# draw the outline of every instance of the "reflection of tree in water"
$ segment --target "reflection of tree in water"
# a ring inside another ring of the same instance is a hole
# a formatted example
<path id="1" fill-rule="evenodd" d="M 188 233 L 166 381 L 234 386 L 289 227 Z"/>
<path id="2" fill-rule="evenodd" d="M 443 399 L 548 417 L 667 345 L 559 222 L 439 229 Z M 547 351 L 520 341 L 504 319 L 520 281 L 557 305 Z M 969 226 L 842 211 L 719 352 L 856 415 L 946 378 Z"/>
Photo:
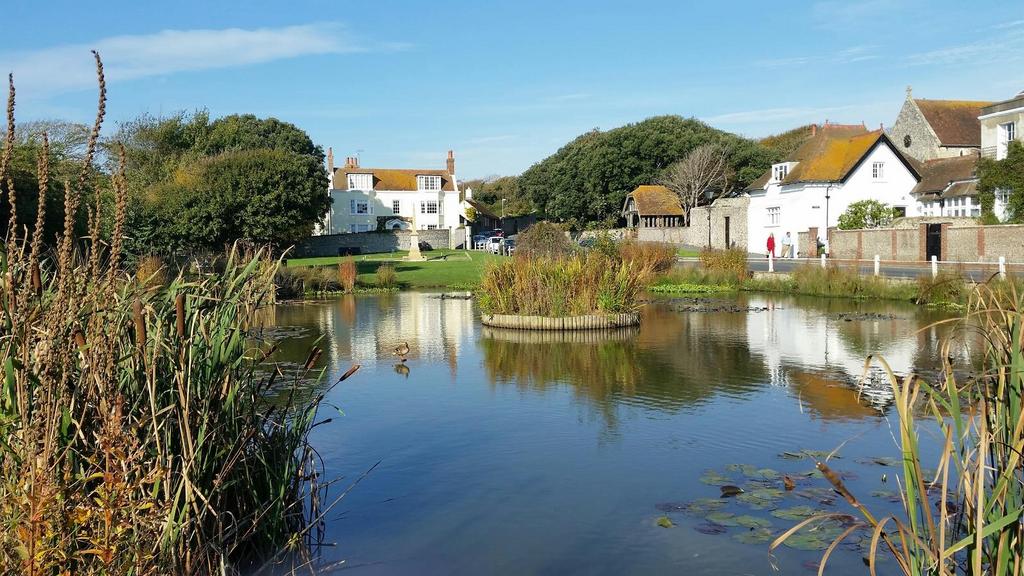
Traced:
<path id="1" fill-rule="evenodd" d="M 576 397 L 599 409 L 609 426 L 615 428 L 617 404 L 632 404 L 672 412 L 707 401 L 718 393 L 742 394 L 758 387 L 765 379 L 764 362 L 751 358 L 744 336 L 746 314 L 681 314 L 659 307 L 646 309 L 640 328 L 619 332 L 539 332 L 486 329 L 481 342 L 486 370 L 491 384 L 512 384 L 522 389 L 544 391 L 563 385 L 572 386 Z"/>

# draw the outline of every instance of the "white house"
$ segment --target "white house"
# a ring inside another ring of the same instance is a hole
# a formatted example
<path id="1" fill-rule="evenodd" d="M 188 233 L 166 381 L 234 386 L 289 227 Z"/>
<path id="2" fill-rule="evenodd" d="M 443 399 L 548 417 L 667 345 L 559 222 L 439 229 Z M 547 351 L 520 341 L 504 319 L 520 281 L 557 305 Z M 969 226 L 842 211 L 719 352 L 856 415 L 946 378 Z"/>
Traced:
<path id="1" fill-rule="evenodd" d="M 871 199 L 892 205 L 900 216 L 918 216 L 918 201 L 911 193 L 921 177 L 914 165 L 903 156 L 882 130 L 869 131 L 862 125 L 839 125 L 826 123 L 821 126 L 813 125 L 804 143 L 786 160 L 775 165 L 745 190 L 750 200 L 748 210 L 748 252 L 765 253 L 768 236 L 774 234 L 778 253 L 782 238 L 789 232 L 796 252 L 802 255 L 813 252 L 814 246 L 799 246 L 798 233 L 817 227 L 819 239 L 827 243 L 827 228 L 837 226 L 839 217 L 851 203 Z"/>
<path id="2" fill-rule="evenodd" d="M 403 229 L 409 229 L 414 219 L 418 229 L 457 229 L 465 223 L 455 172 L 455 161 L 453 152 L 449 150 L 445 169 L 402 169 L 361 167 L 357 157 L 348 157 L 343 167 L 334 168 L 333 153 L 329 149 L 328 156 L 332 205 L 323 233 L 331 234 Z"/>

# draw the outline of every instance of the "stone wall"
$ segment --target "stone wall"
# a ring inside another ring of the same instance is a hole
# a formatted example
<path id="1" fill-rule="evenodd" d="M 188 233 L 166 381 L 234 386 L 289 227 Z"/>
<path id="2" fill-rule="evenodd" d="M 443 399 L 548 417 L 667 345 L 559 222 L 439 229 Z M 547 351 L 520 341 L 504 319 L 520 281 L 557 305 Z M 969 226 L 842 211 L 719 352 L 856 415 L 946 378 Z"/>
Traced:
<path id="1" fill-rule="evenodd" d="M 997 262 L 1000 256 L 1013 263 L 1024 263 L 1024 225 L 1008 225 L 986 226 L 945 223 L 942 228 L 942 260 L 952 262 Z M 872 259 L 877 253 L 883 260 L 906 261 L 918 261 L 925 260 L 926 225 L 920 225 L 916 228 L 895 228 L 860 230 L 831 230 L 830 257 L 838 259 Z"/>
<path id="2" fill-rule="evenodd" d="M 748 242 L 747 233 L 748 229 L 747 218 L 749 202 L 749 198 L 745 197 L 737 198 L 720 198 L 714 201 L 710 209 L 711 219 L 711 246 L 717 249 L 736 247 L 746 250 Z M 691 208 L 691 212 L 688 241 L 682 243 L 694 246 L 708 246 L 708 206 Z M 728 221 L 728 246 L 726 240 L 726 231 Z"/>
<path id="3" fill-rule="evenodd" d="M 289 254 L 292 258 L 327 256 L 335 256 L 344 251 L 356 249 L 361 253 L 381 253 L 409 249 L 411 232 L 407 231 L 388 231 L 382 232 L 350 233 L 312 236 L 297 244 Z M 463 229 L 455 229 L 451 235 L 449 229 L 439 229 L 435 230 L 418 230 L 419 242 L 428 244 L 435 249 L 454 247 L 459 248 L 465 243 Z M 450 245 L 454 238 L 455 246 Z"/>

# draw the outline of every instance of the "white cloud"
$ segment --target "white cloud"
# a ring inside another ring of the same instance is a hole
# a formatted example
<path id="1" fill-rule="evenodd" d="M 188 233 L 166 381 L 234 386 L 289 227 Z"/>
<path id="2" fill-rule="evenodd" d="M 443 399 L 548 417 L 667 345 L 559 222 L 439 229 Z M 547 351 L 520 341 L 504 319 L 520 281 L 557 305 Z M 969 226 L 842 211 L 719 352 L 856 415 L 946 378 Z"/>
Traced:
<path id="1" fill-rule="evenodd" d="M 848 112 L 857 108 L 856 106 L 838 106 L 836 107 L 784 107 L 752 110 L 726 113 L 703 118 L 701 119 L 710 124 L 732 125 L 773 123 L 781 121 L 820 121 L 826 118 L 826 115 L 841 112 Z"/>
<path id="2" fill-rule="evenodd" d="M 104 60 L 106 78 L 112 82 L 184 72 L 243 66 L 308 55 L 360 52 L 369 49 L 354 40 L 344 27 L 338 24 L 312 24 L 276 28 L 167 30 L 145 35 L 127 35 L 104 38 L 92 43 L 62 45 L 31 51 L 11 51 L 0 53 L 0 71 L 13 71 L 19 93 L 29 95 L 54 93 L 91 87 L 96 83 L 90 50 L 96 49 Z M 381 45 L 381 49 L 393 50 L 404 49 L 406 45 Z"/>

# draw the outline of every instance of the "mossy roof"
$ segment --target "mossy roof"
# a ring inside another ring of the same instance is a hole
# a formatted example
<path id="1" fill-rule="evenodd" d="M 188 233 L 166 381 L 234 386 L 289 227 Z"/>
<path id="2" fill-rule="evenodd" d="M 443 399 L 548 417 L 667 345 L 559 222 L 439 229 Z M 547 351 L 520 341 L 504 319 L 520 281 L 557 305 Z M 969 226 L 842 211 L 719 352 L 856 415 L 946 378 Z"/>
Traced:
<path id="1" fill-rule="evenodd" d="M 335 169 L 335 183 L 340 188 L 347 188 L 347 174 L 373 174 L 373 189 L 377 191 L 418 191 L 417 177 L 421 175 L 442 176 L 442 191 L 455 191 L 454 180 L 448 170 L 427 170 L 376 168 L 352 168 L 340 167 Z"/>
<path id="2" fill-rule="evenodd" d="M 628 195 L 627 200 L 631 196 L 635 201 L 637 213 L 642 216 L 682 216 L 684 213 L 678 196 L 664 185 L 641 185 Z"/>
<path id="3" fill-rule="evenodd" d="M 914 99 L 915 103 L 937 136 L 943 146 L 960 146 L 979 147 L 981 138 L 979 117 L 982 113 L 982 108 L 989 106 L 992 102 L 982 101 Z"/>
<path id="4" fill-rule="evenodd" d="M 918 195 L 934 195 L 942 197 L 969 195 L 975 187 L 960 185 L 975 182 L 978 156 L 974 154 L 969 154 L 963 156 L 931 160 L 921 164 L 921 180 L 915 187 L 912 192 Z"/>
<path id="5" fill-rule="evenodd" d="M 795 151 L 784 158 L 782 162 L 795 162 L 802 163 L 815 160 L 830 150 L 833 141 L 846 139 L 861 135 L 869 134 L 866 128 L 861 124 L 854 125 L 836 124 L 824 124 L 819 126 L 815 126 L 813 131 L 808 129 L 802 143 L 796 147 Z M 746 191 L 763 190 L 772 177 L 772 169 L 769 168 L 746 188 Z M 790 183 L 804 181 L 793 177 L 794 173 L 801 168 L 799 163 L 789 174 L 783 183 Z M 811 177 L 821 171 L 821 164 L 812 172 Z M 833 154 L 837 151 L 833 149 L 829 152 Z"/>
<path id="6" fill-rule="evenodd" d="M 823 130 L 798 150 L 799 162 L 787 175 L 782 184 L 790 184 L 802 182 L 838 182 L 843 180 L 865 155 L 884 136 L 881 130 L 866 132 L 851 136 L 827 130 Z"/>

